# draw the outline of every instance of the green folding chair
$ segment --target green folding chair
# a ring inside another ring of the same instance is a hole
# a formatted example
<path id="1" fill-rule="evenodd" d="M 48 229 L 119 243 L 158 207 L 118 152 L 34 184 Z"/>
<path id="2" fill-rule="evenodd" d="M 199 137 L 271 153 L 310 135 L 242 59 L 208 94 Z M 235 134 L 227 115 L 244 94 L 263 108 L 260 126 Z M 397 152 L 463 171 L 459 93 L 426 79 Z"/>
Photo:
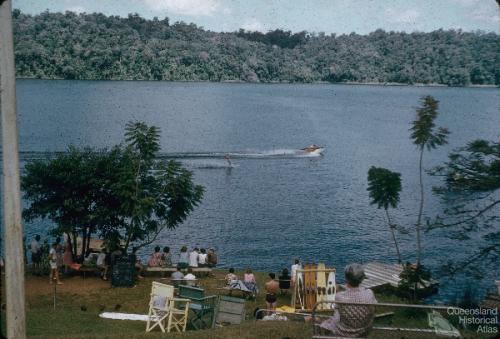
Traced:
<path id="1" fill-rule="evenodd" d="M 217 296 L 205 296 L 204 290 L 200 288 L 189 286 L 179 285 L 179 297 L 182 298 L 191 300 L 189 307 L 193 316 L 189 320 L 189 325 L 196 329 L 212 328 L 213 322 L 217 301 Z"/>

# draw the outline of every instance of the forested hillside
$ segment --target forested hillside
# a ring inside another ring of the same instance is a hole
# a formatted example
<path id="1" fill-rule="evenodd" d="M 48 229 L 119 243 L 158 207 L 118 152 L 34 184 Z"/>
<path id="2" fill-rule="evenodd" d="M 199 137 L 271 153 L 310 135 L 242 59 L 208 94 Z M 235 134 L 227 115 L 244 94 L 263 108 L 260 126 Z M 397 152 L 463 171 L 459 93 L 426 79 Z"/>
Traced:
<path id="1" fill-rule="evenodd" d="M 351 34 L 347 35 L 298 33 L 279 30 L 266 33 L 250 32 L 219 33 L 208 31 L 194 24 L 178 23 L 170 24 L 168 18 L 147 20 L 137 15 L 130 15 L 126 18 L 101 14 L 45 13 L 34 16 L 22 14 L 19 10 L 13 10 L 17 75 L 21 77 L 78 79 L 138 79 L 271 82 L 312 82 L 317 81 L 340 82 L 415 83 L 436 83 L 457 86 L 476 84 L 500 84 L 500 37 L 493 33 L 471 33 L 439 30 L 429 33 L 407 33 L 376 31 L 366 35 Z"/>

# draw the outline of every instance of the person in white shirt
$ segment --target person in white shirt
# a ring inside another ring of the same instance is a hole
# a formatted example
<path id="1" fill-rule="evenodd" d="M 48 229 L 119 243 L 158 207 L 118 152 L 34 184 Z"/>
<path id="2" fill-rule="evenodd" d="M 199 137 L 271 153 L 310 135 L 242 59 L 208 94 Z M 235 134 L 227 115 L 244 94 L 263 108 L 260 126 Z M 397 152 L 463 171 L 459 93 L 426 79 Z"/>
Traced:
<path id="1" fill-rule="evenodd" d="M 103 249 L 99 254 L 96 261 L 96 266 L 103 271 L 101 273 L 101 277 L 103 280 L 107 280 L 107 275 L 109 267 L 108 263 L 109 257 L 109 256 L 106 249 Z"/>
<path id="2" fill-rule="evenodd" d="M 205 249 L 203 248 L 202 248 L 198 256 L 198 263 L 199 267 L 206 267 L 207 265 L 207 254 Z"/>
<path id="3" fill-rule="evenodd" d="M 198 252 L 198 248 L 195 247 L 192 252 L 189 253 L 189 266 L 192 267 L 198 267 L 198 258 L 199 254 Z"/>
<path id="4" fill-rule="evenodd" d="M 196 277 L 192 272 L 191 267 L 190 269 L 189 267 L 188 272 L 184 277 L 185 282 L 186 280 L 186 285 L 189 286 L 195 286 L 196 284 Z"/>
<path id="5" fill-rule="evenodd" d="M 52 246 L 49 252 L 50 273 L 50 284 L 53 284 L 54 279 L 58 285 L 59 285 L 63 284 L 59 281 L 59 275 L 57 261 L 57 254 L 56 249 L 58 244 L 56 241 Z"/>
<path id="6" fill-rule="evenodd" d="M 294 263 L 291 267 L 291 279 L 292 285 L 295 285 L 295 281 L 297 277 L 297 273 L 296 275 L 297 269 L 302 269 L 302 265 L 300 263 L 299 259 L 295 259 Z M 298 274 L 299 279 L 301 279 L 301 273 Z"/>

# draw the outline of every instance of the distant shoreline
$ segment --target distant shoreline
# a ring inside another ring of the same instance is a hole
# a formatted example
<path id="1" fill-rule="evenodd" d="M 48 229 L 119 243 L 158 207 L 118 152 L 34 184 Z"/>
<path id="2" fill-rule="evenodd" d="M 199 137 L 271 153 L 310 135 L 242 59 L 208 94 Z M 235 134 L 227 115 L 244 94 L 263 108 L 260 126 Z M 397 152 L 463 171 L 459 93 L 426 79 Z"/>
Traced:
<path id="1" fill-rule="evenodd" d="M 163 80 L 141 79 L 75 79 L 53 78 L 22 77 L 21 77 L 16 77 L 16 80 L 61 80 L 74 81 L 72 80 L 81 81 L 138 81 L 161 82 L 197 83 L 227 83 L 271 85 L 278 84 L 297 84 L 301 85 L 308 84 L 349 85 L 379 86 L 404 87 L 437 87 L 460 88 L 500 88 L 498 85 L 483 85 L 475 84 L 464 86 L 451 86 L 444 84 L 433 83 L 429 84 L 419 83 L 412 84 L 404 83 L 391 83 L 369 82 L 329 82 L 325 81 L 305 82 L 274 81 L 270 82 L 252 82 L 240 80 L 209 81 L 197 80 L 189 81 L 191 80 Z"/>

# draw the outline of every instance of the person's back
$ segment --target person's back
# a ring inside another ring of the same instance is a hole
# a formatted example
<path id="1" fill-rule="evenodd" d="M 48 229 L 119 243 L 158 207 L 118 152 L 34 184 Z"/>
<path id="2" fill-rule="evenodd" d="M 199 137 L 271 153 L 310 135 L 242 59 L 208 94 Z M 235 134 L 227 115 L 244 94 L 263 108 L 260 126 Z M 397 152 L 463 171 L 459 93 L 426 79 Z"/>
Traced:
<path id="1" fill-rule="evenodd" d="M 370 306 L 338 304 L 335 308 L 338 310 L 339 320 L 337 324 L 337 333 L 344 336 L 354 337 L 357 336 L 364 336 L 371 328 L 373 324 L 374 312 L 374 307 Z M 372 291 L 361 287 L 354 288 L 351 288 L 336 294 L 336 301 L 352 302 L 356 303 L 376 303 L 377 301 Z"/>
<path id="2" fill-rule="evenodd" d="M 192 267 L 198 267 L 198 253 L 197 249 L 194 249 L 189 255 L 189 266 Z"/>
<path id="3" fill-rule="evenodd" d="M 207 256 L 207 262 L 209 267 L 216 267 L 218 259 L 216 254 L 213 249 L 210 249 Z"/>
<path id="4" fill-rule="evenodd" d="M 38 235 L 31 241 L 30 248 L 32 254 L 36 255 L 41 252 L 41 246 L 39 243 L 40 238 Z"/>
<path id="5" fill-rule="evenodd" d="M 205 267 L 207 264 L 207 257 L 208 257 L 206 252 L 205 249 L 201 249 L 199 254 L 198 255 L 198 263 L 200 267 Z"/>
<path id="6" fill-rule="evenodd" d="M 179 270 L 175 271 L 177 272 L 172 273 L 171 278 L 173 280 L 180 280 L 184 279 L 184 274 Z"/>
<path id="7" fill-rule="evenodd" d="M 172 258 L 169 247 L 164 247 L 162 256 L 161 257 L 161 266 L 166 267 L 171 267 L 172 265 Z"/>
<path id="8" fill-rule="evenodd" d="M 277 294 L 279 290 L 279 283 L 275 280 L 271 280 L 265 283 L 265 289 L 267 293 L 273 294 Z"/>
<path id="9" fill-rule="evenodd" d="M 244 276 L 244 282 L 247 283 L 255 283 L 256 281 L 254 274 L 250 272 L 251 273 L 245 273 Z"/>
<path id="10" fill-rule="evenodd" d="M 291 266 L 291 279 L 294 284 L 295 282 L 296 278 L 301 279 L 301 274 L 299 274 L 297 275 L 296 273 L 298 269 L 302 269 L 302 267 L 299 260 L 297 259 L 295 259 L 295 263 Z"/>
<path id="11" fill-rule="evenodd" d="M 334 316 L 323 322 L 319 326 L 332 332 L 335 336 L 346 337 L 362 337 L 366 336 L 372 327 L 375 310 L 374 306 L 365 305 L 335 304 L 335 311 Z M 359 286 L 365 276 L 362 265 L 358 264 L 349 264 L 345 270 L 346 290 L 336 294 L 335 300 L 341 302 L 360 303 L 371 304 L 378 303 L 372 291 Z"/>
<path id="12" fill-rule="evenodd" d="M 188 264 L 189 260 L 189 254 L 186 252 L 180 252 L 179 261 L 178 261 L 179 263 Z"/>

